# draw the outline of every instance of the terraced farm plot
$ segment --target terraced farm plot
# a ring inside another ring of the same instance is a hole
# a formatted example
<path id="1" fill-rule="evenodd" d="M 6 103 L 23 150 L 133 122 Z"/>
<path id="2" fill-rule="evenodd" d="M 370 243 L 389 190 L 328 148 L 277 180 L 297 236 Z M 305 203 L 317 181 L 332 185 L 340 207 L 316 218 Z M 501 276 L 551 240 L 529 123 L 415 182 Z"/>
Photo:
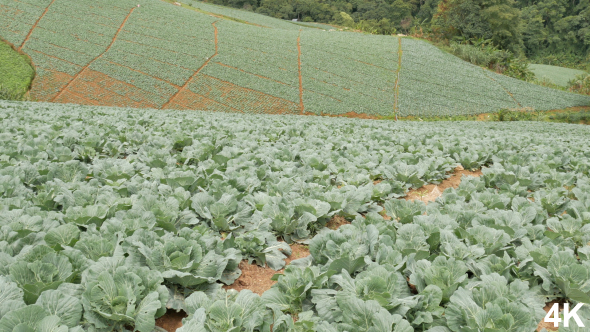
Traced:
<path id="1" fill-rule="evenodd" d="M 38 72 L 30 94 L 35 100 L 96 105 L 188 109 L 251 113 L 386 116 L 393 115 L 451 115 L 489 113 L 504 108 L 531 108 L 543 110 L 588 105 L 589 97 L 536 86 L 489 72 L 458 59 L 422 41 L 390 36 L 378 36 L 322 30 L 239 10 L 192 1 L 182 6 L 159 0 L 79 0 L 0 0 L 0 35 L 31 56 Z"/>

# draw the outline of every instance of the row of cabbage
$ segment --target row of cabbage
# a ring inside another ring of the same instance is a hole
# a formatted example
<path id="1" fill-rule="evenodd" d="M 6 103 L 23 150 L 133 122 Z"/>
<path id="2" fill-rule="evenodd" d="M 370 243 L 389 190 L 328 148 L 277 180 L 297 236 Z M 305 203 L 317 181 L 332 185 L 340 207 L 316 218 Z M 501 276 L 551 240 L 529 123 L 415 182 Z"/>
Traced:
<path id="1" fill-rule="evenodd" d="M 169 309 L 187 311 L 183 331 L 289 331 L 474 331 L 481 330 L 532 331 L 543 317 L 545 302 L 564 298 L 574 302 L 590 303 L 590 246 L 589 147 L 583 144 L 590 134 L 586 127 L 554 124 L 520 124 L 450 123 L 443 128 L 425 122 L 420 124 L 289 116 L 253 116 L 192 112 L 116 109 L 35 103 L 3 102 L 0 106 L 0 272 L 0 331 L 119 331 L 129 327 L 142 332 L 155 330 L 154 321 Z M 276 285 L 262 295 L 221 290 L 221 284 L 231 284 L 242 274 L 237 264 L 243 260 L 278 270 L 284 267 L 292 241 L 308 242 L 311 256 L 291 263 Z M 469 170 L 485 167 L 481 178 L 464 179 L 459 189 L 446 191 L 436 203 L 426 204 L 402 200 L 408 189 L 442 181 L 458 164 Z M 334 231 L 325 228 L 326 223 L 336 214 L 353 222 Z M 579 313 L 589 324 L 586 310 Z"/>

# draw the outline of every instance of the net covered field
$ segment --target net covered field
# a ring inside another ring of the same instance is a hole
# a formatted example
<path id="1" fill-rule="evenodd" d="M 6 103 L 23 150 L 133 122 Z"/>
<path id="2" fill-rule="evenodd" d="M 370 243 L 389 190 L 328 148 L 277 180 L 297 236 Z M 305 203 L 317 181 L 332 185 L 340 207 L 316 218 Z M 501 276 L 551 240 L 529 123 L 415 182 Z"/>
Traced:
<path id="1" fill-rule="evenodd" d="M 404 123 L 351 119 L 114 108 L 19 102 L 0 102 L 0 315 L 0 331 L 154 331 L 155 320 L 168 310 L 184 310 L 188 315 L 180 331 L 270 331 L 311 331 L 534 331 L 545 315 L 546 302 L 590 303 L 590 151 L 588 126 L 541 123 Z M 251 264 L 282 271 L 273 287 L 258 295 L 248 290 L 227 290 Z M 311 255 L 284 265 L 296 241 L 304 244 Z M 426 200 L 421 190 L 443 187 L 450 179 L 459 180 Z M 590 311 L 585 306 L 577 313 L 588 327 Z M 585 331 L 572 325 L 559 331 Z M 328 228 L 336 218 L 341 226 Z"/>

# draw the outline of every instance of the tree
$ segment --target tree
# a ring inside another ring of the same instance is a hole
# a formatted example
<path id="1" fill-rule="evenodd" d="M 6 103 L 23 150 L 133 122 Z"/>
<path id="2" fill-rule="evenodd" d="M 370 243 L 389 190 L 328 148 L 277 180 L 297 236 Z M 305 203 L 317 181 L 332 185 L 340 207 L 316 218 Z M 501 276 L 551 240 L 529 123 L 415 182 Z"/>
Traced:
<path id="1" fill-rule="evenodd" d="M 433 31 L 443 38 L 450 39 L 457 37 L 463 40 L 482 39 L 489 39 L 498 47 L 512 51 L 515 53 L 520 53 L 522 49 L 522 38 L 520 30 L 520 11 L 516 8 L 513 0 L 442 0 L 439 4 L 437 12 L 433 17 L 432 26 Z"/>

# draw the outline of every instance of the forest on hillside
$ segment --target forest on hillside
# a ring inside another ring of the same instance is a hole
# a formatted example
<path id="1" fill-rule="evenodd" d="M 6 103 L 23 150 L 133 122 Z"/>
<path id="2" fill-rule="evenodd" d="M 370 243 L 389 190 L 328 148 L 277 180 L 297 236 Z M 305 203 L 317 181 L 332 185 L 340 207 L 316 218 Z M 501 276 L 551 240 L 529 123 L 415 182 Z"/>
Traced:
<path id="1" fill-rule="evenodd" d="M 210 0 L 207 2 L 249 10 L 282 19 L 298 19 L 305 22 L 319 22 L 345 26 L 372 33 L 383 34 L 401 33 L 410 34 L 425 34 L 434 39 L 465 44 L 492 46 L 500 50 L 507 51 L 517 57 L 525 57 L 534 62 L 587 69 L 588 61 L 587 57 L 590 44 L 590 0 L 410 0 Z"/>

